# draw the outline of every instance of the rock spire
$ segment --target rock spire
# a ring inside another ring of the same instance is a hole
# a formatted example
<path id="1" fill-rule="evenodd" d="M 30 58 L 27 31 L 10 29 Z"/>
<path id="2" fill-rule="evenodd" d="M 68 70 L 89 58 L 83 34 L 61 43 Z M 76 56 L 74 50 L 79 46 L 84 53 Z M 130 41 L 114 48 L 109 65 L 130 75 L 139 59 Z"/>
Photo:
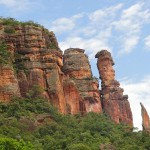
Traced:
<path id="1" fill-rule="evenodd" d="M 128 100 L 128 96 L 127 95 L 123 95 L 123 91 L 124 91 L 120 86 L 119 82 L 116 80 L 115 79 L 115 72 L 113 68 L 114 62 L 111 56 L 111 53 L 106 50 L 102 50 L 95 55 L 96 58 L 98 58 L 97 65 L 99 71 L 101 82 L 101 87 L 102 103 L 102 107 L 105 113 L 109 115 L 114 122 L 118 123 L 122 123 L 130 125 L 133 125 L 132 114 Z"/>
<path id="2" fill-rule="evenodd" d="M 142 103 L 140 103 L 141 107 L 142 123 L 143 131 L 147 131 L 150 132 L 150 119 L 148 114 L 147 111 Z"/>

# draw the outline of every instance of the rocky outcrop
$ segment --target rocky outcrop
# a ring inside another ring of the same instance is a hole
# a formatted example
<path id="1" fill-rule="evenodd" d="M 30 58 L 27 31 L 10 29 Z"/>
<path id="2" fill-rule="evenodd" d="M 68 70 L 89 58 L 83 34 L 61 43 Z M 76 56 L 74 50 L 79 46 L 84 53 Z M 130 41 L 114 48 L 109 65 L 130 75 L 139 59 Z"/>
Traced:
<path id="1" fill-rule="evenodd" d="M 80 106 L 79 108 L 81 112 L 91 112 L 89 111 L 98 112 L 102 112 L 100 97 L 99 90 L 99 85 L 97 80 L 92 76 L 91 69 L 88 58 L 86 54 L 84 54 L 84 49 L 72 48 L 70 49 L 65 50 L 64 55 L 64 60 L 63 71 L 66 76 L 71 80 L 73 81 L 75 85 L 78 90 L 81 97 L 79 102 Z"/>
<path id="2" fill-rule="evenodd" d="M 142 122 L 143 131 L 150 132 L 150 119 L 148 114 L 143 104 L 141 103 L 140 102 L 141 108 Z"/>
<path id="3" fill-rule="evenodd" d="M 4 24 L 1 28 L 1 33 L 0 37 L 4 40 L 7 45 L 8 51 L 10 51 L 13 58 L 12 62 L 14 70 L 12 69 L 9 71 L 12 77 L 15 73 L 16 84 L 18 84 L 20 90 L 21 96 L 26 96 L 30 94 L 29 91 L 34 90 L 33 88 L 36 84 L 42 91 L 41 96 L 46 98 L 63 113 L 66 113 L 66 102 L 65 102 L 62 82 L 63 74 L 61 70 L 62 66 L 62 51 L 59 49 L 57 41 L 53 32 L 49 32 L 43 28 L 30 25 L 24 25 L 26 26 L 19 25 L 11 27 Z M 9 101 L 11 97 L 7 95 L 7 98 L 1 98 L 1 101 Z M 3 78 L 3 82 L 10 83 Z M 5 70 L 2 70 L 1 73 L 6 72 Z M 12 31 L 13 29 L 13 33 L 6 33 Z M 13 87 L 13 90 L 18 88 Z"/>
<path id="4" fill-rule="evenodd" d="M 101 84 L 102 90 L 101 88 L 102 100 L 102 106 L 105 113 L 109 115 L 114 122 L 118 123 L 122 123 L 126 124 L 131 125 L 133 124 L 132 115 L 131 108 L 130 110 L 130 105 L 128 101 L 128 97 L 127 95 L 123 95 L 123 91 L 124 91 L 120 86 L 119 82 L 115 80 L 115 72 L 112 66 L 114 65 L 114 63 L 110 53 L 106 50 L 101 50 L 103 51 L 98 52 L 95 57 L 98 58 L 97 66 L 99 71 L 101 82 L 102 80 Z"/>
<path id="5" fill-rule="evenodd" d="M 128 101 L 128 97 L 123 95 L 123 90 L 120 86 L 119 82 L 115 80 L 115 73 L 112 65 L 114 64 L 110 53 L 106 51 L 97 52 L 96 58 L 98 58 L 98 63 L 97 63 L 100 74 L 100 78 L 102 81 L 102 88 L 99 92 L 99 83 L 97 79 L 93 77 L 88 58 L 83 49 L 76 48 L 72 48 L 65 50 L 64 55 L 59 48 L 57 41 L 53 32 L 51 32 L 40 26 L 31 22 L 27 23 L 20 23 L 10 19 L 4 23 L 0 21 L 0 40 L 7 46 L 7 50 L 0 51 L 0 102 L 10 102 L 13 96 L 29 97 L 42 96 L 53 105 L 58 108 L 59 111 L 64 114 L 68 113 L 72 114 L 92 112 L 102 113 L 103 109 L 116 123 L 123 123 L 132 125 L 132 115 Z M 0 45 L 0 49 L 3 49 L 3 45 Z M 9 57 L 6 56 L 8 51 Z M 6 57 L 7 60 L 3 59 Z"/>

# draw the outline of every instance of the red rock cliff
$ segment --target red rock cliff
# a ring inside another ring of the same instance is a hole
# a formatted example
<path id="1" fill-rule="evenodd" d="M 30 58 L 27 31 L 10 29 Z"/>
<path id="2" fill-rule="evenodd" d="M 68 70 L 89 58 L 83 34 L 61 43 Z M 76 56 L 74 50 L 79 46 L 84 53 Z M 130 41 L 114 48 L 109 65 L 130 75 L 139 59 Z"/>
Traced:
<path id="1" fill-rule="evenodd" d="M 150 119 L 148 114 L 143 104 L 141 103 L 140 102 L 141 108 L 142 122 L 143 131 L 147 131 L 150 132 Z"/>
<path id="2" fill-rule="evenodd" d="M 128 124 L 132 125 L 132 115 L 129 103 L 127 99 L 129 97 L 123 95 L 123 89 L 119 87 L 119 83 L 115 79 L 115 75 L 113 67 L 112 69 L 113 62 L 112 58 L 109 52 L 105 51 L 99 52 L 96 56 L 98 59 L 98 68 L 100 73 L 100 77 L 102 81 L 102 89 L 100 93 L 99 88 L 99 84 L 97 79 L 93 78 L 88 58 L 83 49 L 75 48 L 71 48 L 66 50 L 63 55 L 61 50 L 59 48 L 57 41 L 53 32 L 50 32 L 42 27 L 32 24 L 19 24 L 7 25 L 0 21 L 0 40 L 4 42 L 7 46 L 7 50 L 10 55 L 8 62 L 5 59 L 4 64 L 0 63 L 0 101 L 5 102 L 9 102 L 13 96 L 20 96 L 24 97 L 29 96 L 33 96 L 33 90 L 38 87 L 42 92 L 36 94 L 45 98 L 51 103 L 58 108 L 59 111 L 64 114 L 68 113 L 72 114 L 76 114 L 80 112 L 85 113 L 92 111 L 95 112 L 100 113 L 102 112 L 101 99 L 102 96 L 102 102 L 103 108 L 106 113 L 111 116 L 112 120 L 118 123 L 122 122 Z M 0 55 L 0 62 L 4 59 L 1 52 Z M 0 48 L 2 48 L 1 44 Z"/>
<path id="3" fill-rule="evenodd" d="M 110 116 L 112 120 L 116 122 L 117 123 L 122 123 L 126 124 L 131 125 L 133 124 L 132 115 L 131 108 L 130 110 L 130 105 L 128 101 L 128 97 L 127 95 L 123 95 L 123 91 L 124 91 L 120 86 L 119 82 L 115 80 L 115 72 L 112 66 L 114 65 L 114 63 L 110 53 L 106 50 L 101 50 L 103 51 L 98 52 L 95 57 L 98 58 L 97 66 L 99 71 L 100 76 L 102 89 L 101 88 L 102 100 L 102 105 L 104 112 Z"/>
<path id="4" fill-rule="evenodd" d="M 99 85 L 97 80 L 92 77 L 91 69 L 90 66 L 88 58 L 86 54 L 84 54 L 84 49 L 72 48 L 71 49 L 67 49 L 64 53 L 64 61 L 63 70 L 65 74 L 75 85 L 79 92 L 81 98 L 80 99 L 79 104 L 80 102 L 80 106 L 79 108 L 81 112 L 91 112 L 89 111 L 98 112 L 102 112 L 100 97 L 99 90 Z"/>
<path id="5" fill-rule="evenodd" d="M 62 53 L 59 48 L 57 41 L 53 32 L 49 32 L 43 28 L 39 27 L 36 27 L 32 25 L 21 25 L 13 26 L 1 25 L 0 31 L 1 35 L 1 39 L 3 39 L 7 45 L 9 51 L 10 51 L 13 58 L 12 62 L 15 72 L 12 68 L 8 70 L 3 67 L 1 71 L 1 77 L 5 72 L 8 76 L 4 78 L 1 78 L 2 82 L 0 84 L 1 87 L 4 87 L 4 84 L 6 81 L 9 86 L 6 91 L 1 92 L 0 96 L 2 101 L 10 101 L 11 97 L 6 95 L 10 95 L 11 91 L 7 91 L 9 89 L 15 92 L 19 86 L 21 96 L 27 96 L 30 90 L 32 90 L 35 85 L 42 89 L 41 97 L 42 96 L 46 98 L 63 113 L 66 113 L 66 102 L 65 102 L 62 82 L 63 74 L 61 70 L 62 66 Z M 8 33 L 8 29 L 14 32 L 12 33 Z M 8 81 L 10 77 L 12 81 Z M 19 91 L 18 94 L 19 96 Z"/>

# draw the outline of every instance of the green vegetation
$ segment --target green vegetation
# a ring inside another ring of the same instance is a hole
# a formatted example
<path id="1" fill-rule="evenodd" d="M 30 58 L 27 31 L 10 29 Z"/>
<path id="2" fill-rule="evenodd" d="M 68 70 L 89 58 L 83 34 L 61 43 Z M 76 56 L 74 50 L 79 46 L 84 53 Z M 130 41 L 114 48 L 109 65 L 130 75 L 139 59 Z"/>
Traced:
<path id="1" fill-rule="evenodd" d="M 30 143 L 25 145 L 31 148 L 27 149 L 48 150 L 100 150 L 100 145 L 112 145 L 118 150 L 150 150 L 150 135 L 146 133 L 142 132 L 132 132 L 132 128 L 127 126 L 114 124 L 107 116 L 100 114 L 90 113 L 83 116 L 79 114 L 73 116 L 71 115 L 62 115 L 58 113 L 57 109 L 53 107 L 45 100 L 44 100 L 38 96 L 35 98 L 30 97 L 26 98 L 20 98 L 14 97 L 11 104 L 1 103 L 0 106 L 0 142 L 3 147 L 3 150 L 6 150 L 3 143 L 8 141 L 9 144 L 15 143 L 19 145 L 22 143 Z M 38 115 L 47 115 L 50 117 L 42 121 L 38 122 Z M 36 86 L 35 91 L 39 90 Z M 26 150 L 26 148 L 22 149 Z"/>
<path id="2" fill-rule="evenodd" d="M 19 25 L 23 26 L 28 25 L 32 25 L 33 26 L 42 28 L 46 30 L 44 27 L 44 26 L 41 25 L 32 21 L 28 21 L 24 22 L 18 21 L 16 19 L 12 18 L 6 18 L 0 17 L 0 23 L 7 26 L 15 27 Z"/>
<path id="3" fill-rule="evenodd" d="M 22 59 L 22 56 L 24 55 L 22 55 L 17 52 L 15 52 L 14 55 L 14 60 L 15 60 L 13 64 L 13 67 L 17 74 L 20 70 L 24 70 L 24 71 L 27 75 L 28 71 L 25 66 L 25 64 L 24 66 L 25 60 Z"/>
<path id="4" fill-rule="evenodd" d="M 33 150 L 33 147 L 30 143 L 26 143 L 22 140 L 17 140 L 10 138 L 0 138 L 0 150 Z"/>
<path id="5" fill-rule="evenodd" d="M 15 33 L 15 29 L 14 28 L 10 26 L 11 27 L 5 27 L 4 30 L 5 33 L 14 34 Z"/>
<path id="6" fill-rule="evenodd" d="M 50 43 L 52 44 L 49 44 L 48 48 L 53 49 L 57 49 L 57 47 L 54 43 Z"/>
<path id="7" fill-rule="evenodd" d="M 4 65 L 2 64 L 8 64 L 10 61 L 11 55 L 9 51 L 7 50 L 7 46 L 4 42 L 0 42 L 0 64 Z"/>

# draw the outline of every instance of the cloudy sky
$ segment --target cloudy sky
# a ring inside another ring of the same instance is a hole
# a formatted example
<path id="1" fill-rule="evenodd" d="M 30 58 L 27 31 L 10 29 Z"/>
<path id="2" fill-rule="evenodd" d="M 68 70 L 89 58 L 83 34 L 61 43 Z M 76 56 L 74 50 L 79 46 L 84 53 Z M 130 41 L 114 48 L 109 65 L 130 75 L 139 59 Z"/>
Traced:
<path id="1" fill-rule="evenodd" d="M 112 53 L 115 63 L 114 67 L 116 71 L 116 79 L 120 81 L 122 86 L 125 90 L 125 94 L 128 94 L 134 118 L 134 126 L 141 129 L 141 124 L 140 101 L 144 104 L 150 115 L 150 0 L 88 0 L 18 0 L 0 0 L 0 16 L 5 17 L 12 17 L 17 19 L 21 21 L 27 21 L 31 20 L 35 22 L 39 23 L 43 25 L 50 30 L 54 31 L 58 40 L 60 48 L 64 50 L 71 47 L 77 47 L 85 49 L 85 53 L 89 56 L 94 76 L 99 77 L 96 66 L 96 60 L 94 57 L 97 52 L 102 49 L 107 49 Z"/>

